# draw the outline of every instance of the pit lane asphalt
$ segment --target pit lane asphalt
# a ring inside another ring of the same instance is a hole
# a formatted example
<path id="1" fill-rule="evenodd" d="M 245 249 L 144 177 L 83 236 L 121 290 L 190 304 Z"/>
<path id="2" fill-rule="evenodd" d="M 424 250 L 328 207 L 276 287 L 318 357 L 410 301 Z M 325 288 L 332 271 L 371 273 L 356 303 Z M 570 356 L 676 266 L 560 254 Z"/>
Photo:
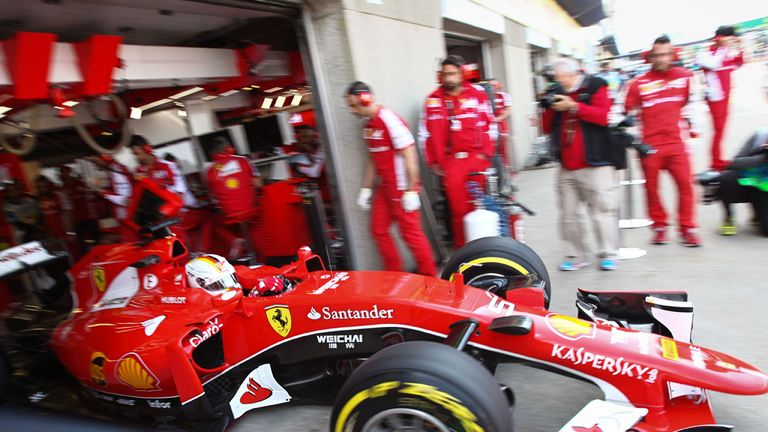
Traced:
<path id="1" fill-rule="evenodd" d="M 526 241 L 542 257 L 550 270 L 553 288 L 552 311 L 575 315 L 574 301 L 577 288 L 612 290 L 652 290 L 683 289 L 688 291 L 695 308 L 693 340 L 696 344 L 728 353 L 768 372 L 768 320 L 766 294 L 768 287 L 768 238 L 762 237 L 749 224 L 751 212 L 747 205 L 736 205 L 739 234 L 733 237 L 722 237 L 717 234 L 722 211 L 719 205 L 696 205 L 703 248 L 685 248 L 676 241 L 669 245 L 655 246 L 648 244 L 651 234 L 648 229 L 621 230 L 625 247 L 641 247 L 649 252 L 643 258 L 621 262 L 618 270 L 611 272 L 600 271 L 593 266 L 574 272 L 558 272 L 557 267 L 562 257 L 557 228 L 557 211 L 553 193 L 556 168 L 522 172 L 517 178 L 521 201 L 537 211 L 537 216 L 526 218 Z M 600 391 L 592 385 L 524 367 L 501 365 L 496 378 L 512 387 L 516 394 L 515 425 L 518 431 L 550 432 L 558 430 L 590 400 L 602 397 Z M 757 127 L 768 126 L 768 100 L 760 86 L 765 68 L 764 63 L 751 63 L 736 72 L 725 142 L 725 155 L 730 158 Z M 234 423 L 229 430 L 235 432 L 259 430 L 289 432 L 326 431 L 331 409 L 324 407 L 283 405 L 250 412 Z M 0 422 L 5 430 L 23 431 L 66 430 L 134 431 L 139 429 L 24 407 L 8 405 L 0 407 Z M 738 431 L 768 431 L 768 396 L 748 397 L 709 393 L 718 423 L 735 425 Z M 699 100 L 692 104 L 703 135 L 692 145 L 694 173 L 707 168 L 711 123 L 706 105 Z M 661 179 L 666 208 L 673 214 L 676 208 L 676 195 L 671 179 L 665 175 Z M 637 217 L 644 217 L 643 191 L 639 187 L 635 192 Z"/>

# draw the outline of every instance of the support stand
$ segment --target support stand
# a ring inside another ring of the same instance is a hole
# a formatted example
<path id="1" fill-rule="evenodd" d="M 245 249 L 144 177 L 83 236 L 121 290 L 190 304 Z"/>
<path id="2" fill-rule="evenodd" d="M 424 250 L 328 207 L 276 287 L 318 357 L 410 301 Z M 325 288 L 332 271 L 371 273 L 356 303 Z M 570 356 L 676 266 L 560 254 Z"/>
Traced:
<path id="1" fill-rule="evenodd" d="M 645 184 L 645 179 L 633 179 L 632 174 L 632 160 L 628 160 L 627 167 L 624 171 L 625 180 L 618 183 L 626 189 L 624 194 L 625 202 L 624 212 L 621 212 L 622 205 L 619 205 L 620 213 L 624 213 L 625 219 L 618 220 L 618 229 L 619 249 L 616 257 L 621 260 L 627 260 L 639 258 L 646 255 L 647 251 L 641 248 L 623 247 L 624 243 L 622 229 L 630 229 L 646 227 L 653 223 L 649 219 L 637 218 L 633 218 L 634 214 L 634 199 L 633 188 L 637 185 Z"/>

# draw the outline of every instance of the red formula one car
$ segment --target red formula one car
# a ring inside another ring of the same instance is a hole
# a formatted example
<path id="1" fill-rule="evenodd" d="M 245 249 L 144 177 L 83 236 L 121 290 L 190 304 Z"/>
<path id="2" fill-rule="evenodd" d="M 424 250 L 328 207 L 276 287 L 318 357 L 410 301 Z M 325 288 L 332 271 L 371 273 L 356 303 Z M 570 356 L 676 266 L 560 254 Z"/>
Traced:
<path id="1" fill-rule="evenodd" d="M 544 264 L 530 248 L 509 238 L 483 238 L 465 245 L 448 262 L 442 279 L 397 272 L 325 270 L 320 259 L 307 248 L 299 249 L 297 261 L 283 267 L 240 268 L 251 280 L 214 292 L 192 287 L 184 270 L 189 258 L 186 247 L 166 230 L 167 224 L 144 213 L 148 237 L 141 243 L 97 247 L 71 269 L 73 306 L 70 314 L 56 325 L 45 345 L 53 351 L 47 367 L 34 366 L 28 352 L 26 367 L 19 359 L 30 344 L 4 342 L 3 368 L 12 370 L 12 390 L 39 404 L 77 403 L 89 414 L 196 430 L 221 430 L 246 412 L 273 405 L 325 397 L 334 404 L 330 428 L 333 432 L 409 430 L 446 431 L 511 431 L 512 390 L 497 383 L 492 374 L 500 362 L 519 362 L 594 383 L 605 393 L 605 400 L 593 400 L 563 427 L 562 431 L 724 431 L 732 428 L 716 424 L 706 390 L 745 395 L 768 393 L 768 378 L 761 371 L 729 355 L 691 344 L 692 308 L 684 292 L 626 293 L 578 292 L 579 318 L 548 312 L 549 280 Z M 277 295 L 250 296 L 254 282 L 277 276 L 288 283 Z M 65 378 L 40 380 L 23 370 L 54 371 L 53 362 L 63 365 Z M 16 326 L 16 337 L 24 337 L 24 329 Z"/>

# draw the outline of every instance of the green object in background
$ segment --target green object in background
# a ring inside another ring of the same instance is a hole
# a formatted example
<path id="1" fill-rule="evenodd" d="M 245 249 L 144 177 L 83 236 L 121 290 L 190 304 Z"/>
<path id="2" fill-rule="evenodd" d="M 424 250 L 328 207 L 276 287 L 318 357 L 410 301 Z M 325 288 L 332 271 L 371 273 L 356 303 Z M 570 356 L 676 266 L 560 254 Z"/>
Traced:
<path id="1" fill-rule="evenodd" d="M 768 26 L 768 17 L 759 18 L 743 22 L 734 24 L 737 32 L 741 33 L 754 30 L 760 29 Z"/>
<path id="2" fill-rule="evenodd" d="M 768 193 L 768 167 L 763 166 L 761 167 L 748 169 L 743 172 L 742 177 L 738 178 L 738 183 L 743 186 L 751 186 Z"/>

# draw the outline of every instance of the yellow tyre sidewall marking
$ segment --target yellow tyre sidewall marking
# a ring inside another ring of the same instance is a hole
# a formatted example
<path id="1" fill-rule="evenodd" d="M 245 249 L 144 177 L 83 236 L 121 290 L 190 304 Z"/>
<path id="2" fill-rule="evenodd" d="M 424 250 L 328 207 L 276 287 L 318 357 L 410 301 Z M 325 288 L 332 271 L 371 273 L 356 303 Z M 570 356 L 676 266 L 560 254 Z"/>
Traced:
<path id="1" fill-rule="evenodd" d="M 389 381 L 377 384 L 370 388 L 361 391 L 356 394 L 345 403 L 338 416 L 334 430 L 337 432 L 342 432 L 345 424 L 350 414 L 359 404 L 368 399 L 386 395 L 390 390 L 400 387 L 400 381 Z"/>
<path id="2" fill-rule="evenodd" d="M 414 395 L 428 400 L 441 406 L 458 419 L 467 432 L 484 432 L 484 428 L 477 424 L 477 417 L 455 397 L 432 386 L 419 383 L 402 383 L 406 387 L 401 387 L 401 381 L 389 381 L 375 385 L 370 388 L 360 391 L 348 400 L 341 409 L 334 428 L 334 432 L 343 432 L 345 424 L 353 410 L 365 400 L 386 395 L 392 390 L 400 388 L 399 393 Z"/>
<path id="3" fill-rule="evenodd" d="M 512 268 L 518 271 L 522 275 L 528 275 L 530 272 L 517 262 L 505 258 L 497 257 L 482 257 L 460 265 L 457 273 L 463 274 L 468 269 L 476 265 L 491 264 L 501 264 Z M 449 281 L 453 281 L 454 278 L 452 274 Z"/>

